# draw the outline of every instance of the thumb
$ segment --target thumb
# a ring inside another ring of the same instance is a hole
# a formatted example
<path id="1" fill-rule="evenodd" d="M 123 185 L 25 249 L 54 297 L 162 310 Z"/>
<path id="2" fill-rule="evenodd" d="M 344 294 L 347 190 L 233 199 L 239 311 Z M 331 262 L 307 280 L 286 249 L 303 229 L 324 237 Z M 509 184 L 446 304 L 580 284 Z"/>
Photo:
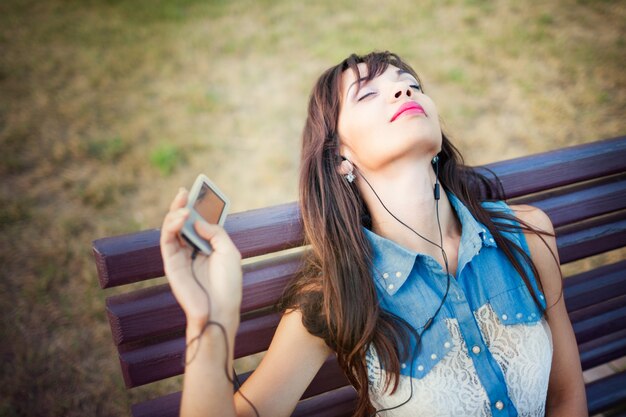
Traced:
<path id="1" fill-rule="evenodd" d="M 197 220 L 194 225 L 197 233 L 203 238 L 210 242 L 213 249 L 218 252 L 225 252 L 238 249 L 236 247 L 226 232 L 221 226 L 215 224 L 211 224 L 203 220 Z"/>

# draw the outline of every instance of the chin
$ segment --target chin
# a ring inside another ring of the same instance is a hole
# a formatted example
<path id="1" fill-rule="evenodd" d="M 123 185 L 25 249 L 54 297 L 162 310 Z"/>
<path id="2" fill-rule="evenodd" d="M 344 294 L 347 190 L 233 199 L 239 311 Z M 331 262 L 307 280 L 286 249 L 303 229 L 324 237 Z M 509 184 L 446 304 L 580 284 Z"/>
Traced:
<path id="1" fill-rule="evenodd" d="M 441 148 L 442 144 L 442 137 L 441 130 L 437 132 L 424 132 L 420 134 L 413 137 L 411 141 L 412 143 L 412 148 L 417 148 L 420 152 L 420 154 L 435 154 L 439 152 Z"/>

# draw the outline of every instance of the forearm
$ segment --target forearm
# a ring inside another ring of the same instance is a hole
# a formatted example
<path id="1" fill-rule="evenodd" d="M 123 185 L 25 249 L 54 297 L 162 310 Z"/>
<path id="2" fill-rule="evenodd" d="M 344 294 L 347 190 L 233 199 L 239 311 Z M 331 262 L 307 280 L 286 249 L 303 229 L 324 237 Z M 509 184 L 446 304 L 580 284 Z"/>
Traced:
<path id="1" fill-rule="evenodd" d="M 586 404 L 580 404 L 580 401 L 574 400 L 573 401 L 563 402 L 557 406 L 547 407 L 546 412 L 546 417 L 587 417 L 588 415 Z"/>
<path id="2" fill-rule="evenodd" d="M 586 397 L 584 384 L 581 378 L 570 378 L 568 384 L 559 388 L 553 387 L 548 389 L 548 395 L 546 405 L 546 417 L 587 417 L 588 413 Z M 579 363 L 570 363 L 570 367 L 580 367 Z M 582 372 L 579 368 L 578 370 L 582 375 Z"/>
<path id="3" fill-rule="evenodd" d="M 230 380 L 232 372 L 234 339 L 238 324 L 238 320 L 224 324 L 228 346 L 227 350 L 223 332 L 217 325 L 211 325 L 207 328 L 199 339 L 192 340 L 201 332 L 201 326 L 188 325 L 187 329 L 186 342 L 187 342 L 185 374 L 181 408 L 181 416 L 186 417 L 205 416 L 224 416 L 228 417 L 236 415 L 233 397 L 233 386 Z"/>

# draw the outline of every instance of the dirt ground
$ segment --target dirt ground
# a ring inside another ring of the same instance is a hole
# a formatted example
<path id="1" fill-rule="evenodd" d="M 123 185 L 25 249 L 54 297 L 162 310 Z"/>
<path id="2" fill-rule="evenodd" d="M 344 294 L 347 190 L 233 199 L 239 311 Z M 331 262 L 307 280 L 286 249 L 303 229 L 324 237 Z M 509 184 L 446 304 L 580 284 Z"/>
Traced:
<path id="1" fill-rule="evenodd" d="M 233 212 L 296 200 L 300 142 L 309 91 L 319 73 L 351 53 L 387 49 L 398 53 L 416 68 L 429 95 L 436 101 L 446 129 L 471 166 L 626 134 L 626 2 L 569 0 L 510 2 L 482 0 L 364 1 L 357 7 L 349 1 L 226 1 L 8 0 L 0 3 L 0 299 L 2 372 L 0 378 L 0 416 L 109 416 L 127 414 L 129 402 L 180 389 L 180 378 L 126 392 L 124 388 L 104 311 L 104 297 L 117 291 L 100 291 L 90 249 L 92 239 L 159 226 L 163 215 L 178 186 L 189 186 L 199 172 L 207 173 L 231 199 Z M 621 258 L 624 253 L 613 253 L 603 260 Z M 584 264 L 565 267 L 572 273 Z"/>

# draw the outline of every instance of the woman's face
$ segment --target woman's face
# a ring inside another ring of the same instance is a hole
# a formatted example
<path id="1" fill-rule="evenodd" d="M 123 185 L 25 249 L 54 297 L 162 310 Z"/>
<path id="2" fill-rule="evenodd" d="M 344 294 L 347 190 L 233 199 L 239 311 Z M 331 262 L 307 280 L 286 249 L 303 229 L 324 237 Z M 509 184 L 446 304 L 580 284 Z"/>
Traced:
<path id="1" fill-rule="evenodd" d="M 366 64 L 359 64 L 359 77 L 353 71 L 348 69 L 343 73 L 341 87 L 341 102 L 338 125 L 338 131 L 341 144 L 340 153 L 358 166 L 370 170 L 377 170 L 396 160 L 404 158 L 421 159 L 426 158 L 431 159 L 441 148 L 442 135 L 435 103 L 426 95 L 422 93 L 419 83 L 411 74 L 391 65 L 382 74 L 358 88 L 358 78 L 363 78 L 368 74 Z"/>

